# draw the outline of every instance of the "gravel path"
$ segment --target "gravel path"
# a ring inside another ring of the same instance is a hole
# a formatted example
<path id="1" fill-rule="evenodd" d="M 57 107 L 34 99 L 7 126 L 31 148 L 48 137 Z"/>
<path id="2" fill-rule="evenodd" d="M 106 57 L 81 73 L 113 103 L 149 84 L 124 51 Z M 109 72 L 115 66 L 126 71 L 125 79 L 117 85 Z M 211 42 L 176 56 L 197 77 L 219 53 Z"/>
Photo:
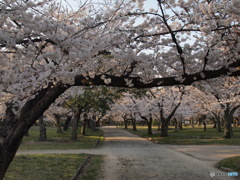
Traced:
<path id="1" fill-rule="evenodd" d="M 174 180 L 196 180 L 221 179 L 223 180 L 232 179 L 236 178 L 225 177 L 216 177 L 210 178 L 210 171 L 221 172 L 213 167 L 216 162 L 227 157 L 236 155 L 240 155 L 240 146 L 184 146 L 156 144 L 143 138 L 139 137 L 121 129 L 116 128 L 112 126 L 113 127 L 103 127 L 105 139 L 104 144 L 95 149 L 79 150 L 61 150 L 27 151 L 19 151 L 18 154 L 36 154 L 59 153 L 83 153 L 105 155 L 105 159 L 102 177 L 103 180 Z"/>

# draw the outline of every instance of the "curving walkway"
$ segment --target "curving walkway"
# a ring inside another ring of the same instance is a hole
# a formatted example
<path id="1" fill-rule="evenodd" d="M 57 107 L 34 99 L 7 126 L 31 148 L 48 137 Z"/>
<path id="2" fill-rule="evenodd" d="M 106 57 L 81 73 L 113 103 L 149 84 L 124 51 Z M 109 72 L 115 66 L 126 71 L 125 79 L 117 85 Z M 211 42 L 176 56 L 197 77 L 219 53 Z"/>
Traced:
<path id="1" fill-rule="evenodd" d="M 155 144 L 143 138 L 139 137 L 124 130 L 111 126 L 109 127 L 102 127 L 104 132 L 105 140 L 101 146 L 95 149 L 77 150 L 50 150 L 18 151 L 18 154 L 36 154 L 59 153 L 83 153 L 105 155 L 105 160 L 103 170 L 102 179 L 107 180 L 182 180 L 192 179 L 197 180 L 220 179 L 224 180 L 231 179 L 236 179 L 229 177 L 218 177 L 210 178 L 210 171 L 221 172 L 212 166 L 216 163 L 216 162 L 229 156 L 240 155 L 240 146 L 192 146 Z"/>

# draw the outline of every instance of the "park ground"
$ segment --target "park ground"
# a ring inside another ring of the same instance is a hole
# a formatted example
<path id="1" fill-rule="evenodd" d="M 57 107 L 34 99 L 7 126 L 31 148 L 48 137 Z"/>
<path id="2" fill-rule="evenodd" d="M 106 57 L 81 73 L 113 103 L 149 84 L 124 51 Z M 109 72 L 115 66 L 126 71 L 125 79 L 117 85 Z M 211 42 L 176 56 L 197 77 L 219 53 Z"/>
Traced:
<path id="1" fill-rule="evenodd" d="M 100 128 L 104 131 L 105 140 L 96 149 L 80 149 L 58 150 L 22 150 L 18 151 L 18 154 L 52 154 L 56 153 L 61 154 L 78 154 L 82 153 L 96 155 L 104 155 L 104 162 L 100 173 L 96 179 L 112 180 L 125 179 L 125 180 L 140 179 L 167 179 L 165 180 L 177 179 L 237 179 L 225 176 L 221 177 L 210 177 L 210 172 L 222 172 L 222 171 L 214 167 L 217 162 L 228 157 L 240 156 L 240 146 L 228 145 L 177 145 L 161 144 L 147 140 L 146 138 L 140 137 L 122 129 L 114 126 L 108 126 Z"/>

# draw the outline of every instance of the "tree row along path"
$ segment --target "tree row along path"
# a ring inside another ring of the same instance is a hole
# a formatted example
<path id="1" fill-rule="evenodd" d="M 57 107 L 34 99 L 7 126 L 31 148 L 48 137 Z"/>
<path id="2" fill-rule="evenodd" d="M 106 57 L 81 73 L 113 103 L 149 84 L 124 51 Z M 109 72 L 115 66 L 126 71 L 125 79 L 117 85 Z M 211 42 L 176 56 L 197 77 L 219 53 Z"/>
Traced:
<path id="1" fill-rule="evenodd" d="M 187 179 L 201 180 L 214 179 L 236 179 L 229 177 L 216 177 L 210 178 L 210 171 L 218 172 L 222 172 L 212 166 L 219 160 L 232 156 L 240 155 L 240 146 L 207 146 L 197 145 L 193 146 L 187 145 L 169 145 L 157 144 L 118 128 L 113 126 L 107 127 L 101 127 L 104 132 L 105 140 L 101 146 L 95 149 L 75 150 L 50 150 L 18 151 L 17 154 L 40 154 L 63 153 L 83 153 L 101 155 L 105 155 L 103 170 L 101 179 L 108 180 L 156 180 Z"/>

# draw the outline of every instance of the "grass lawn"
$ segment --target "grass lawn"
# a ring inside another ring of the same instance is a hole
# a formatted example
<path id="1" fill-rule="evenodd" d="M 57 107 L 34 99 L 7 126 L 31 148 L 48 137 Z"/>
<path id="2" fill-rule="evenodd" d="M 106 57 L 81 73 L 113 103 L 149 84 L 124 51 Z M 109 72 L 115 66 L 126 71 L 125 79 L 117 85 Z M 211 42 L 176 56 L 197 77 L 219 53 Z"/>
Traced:
<path id="1" fill-rule="evenodd" d="M 233 157 L 224 159 L 217 163 L 216 167 L 222 170 L 226 170 L 226 168 L 232 169 L 229 171 L 233 171 L 231 170 L 238 172 L 240 177 L 240 156 L 235 156 L 237 157 Z"/>
<path id="2" fill-rule="evenodd" d="M 231 139 L 227 139 L 223 138 L 223 132 L 217 132 L 215 128 L 212 128 L 212 126 L 207 126 L 207 131 L 205 132 L 203 131 L 203 127 L 197 127 L 193 128 L 189 126 L 190 127 L 183 127 L 183 130 L 179 130 L 178 132 L 175 132 L 174 127 L 169 126 L 168 137 L 160 137 L 160 133 L 161 132 L 157 131 L 157 127 L 153 127 L 153 130 L 154 134 L 152 135 L 148 135 L 147 132 L 147 126 L 137 126 L 137 131 L 133 131 L 129 125 L 128 131 L 143 137 L 147 137 L 159 142 L 159 143 L 168 144 L 189 145 L 240 145 L 240 127 L 236 127 L 232 129 L 234 134 L 232 138 Z"/>
<path id="3" fill-rule="evenodd" d="M 72 179 L 84 162 L 88 155 L 86 154 L 49 154 L 43 155 L 38 154 L 34 155 L 16 155 L 5 176 L 3 180 L 34 180 L 57 180 L 55 179 L 63 180 Z M 55 132 L 57 131 L 56 127 L 47 126 L 47 142 L 38 142 L 39 134 L 39 126 L 33 126 L 29 131 L 29 136 L 25 137 L 24 138 L 20 147 L 19 150 L 35 150 L 54 149 L 58 150 L 73 149 L 79 149 L 94 148 L 98 141 L 103 141 L 103 132 L 98 129 L 94 132 L 89 130 L 86 131 L 87 136 L 78 136 L 79 141 L 75 142 L 70 141 L 71 133 L 71 129 L 61 134 Z M 95 156 L 91 155 L 91 160 L 88 165 L 87 165 L 82 178 L 85 180 L 92 180 L 97 179 L 97 176 L 100 171 L 101 164 L 103 163 L 103 156 Z"/>
<path id="4" fill-rule="evenodd" d="M 62 133 L 58 133 L 55 131 L 57 131 L 56 127 L 51 126 L 47 126 L 47 141 L 43 142 L 39 142 L 38 140 L 39 136 L 39 126 L 33 126 L 29 131 L 29 136 L 24 137 L 24 138 L 20 147 L 19 150 L 50 149 L 59 149 L 63 150 L 68 149 L 83 149 L 94 148 L 99 139 L 99 135 L 100 136 L 104 135 L 102 131 L 98 129 L 95 131 L 90 131 L 88 128 L 86 132 L 87 136 L 78 135 L 79 142 L 74 142 L 70 141 L 71 133 L 71 129 Z M 102 140 L 102 136 L 100 139 Z"/>
<path id="5" fill-rule="evenodd" d="M 4 180 L 43 180 L 63 180 L 72 179 L 87 157 L 87 154 L 50 154 L 46 155 L 17 155 L 8 170 L 5 176 Z M 87 170 L 85 174 L 85 179 L 94 180 L 97 176 L 100 171 L 101 164 L 103 160 L 103 156 L 92 156 L 91 164 Z"/>

